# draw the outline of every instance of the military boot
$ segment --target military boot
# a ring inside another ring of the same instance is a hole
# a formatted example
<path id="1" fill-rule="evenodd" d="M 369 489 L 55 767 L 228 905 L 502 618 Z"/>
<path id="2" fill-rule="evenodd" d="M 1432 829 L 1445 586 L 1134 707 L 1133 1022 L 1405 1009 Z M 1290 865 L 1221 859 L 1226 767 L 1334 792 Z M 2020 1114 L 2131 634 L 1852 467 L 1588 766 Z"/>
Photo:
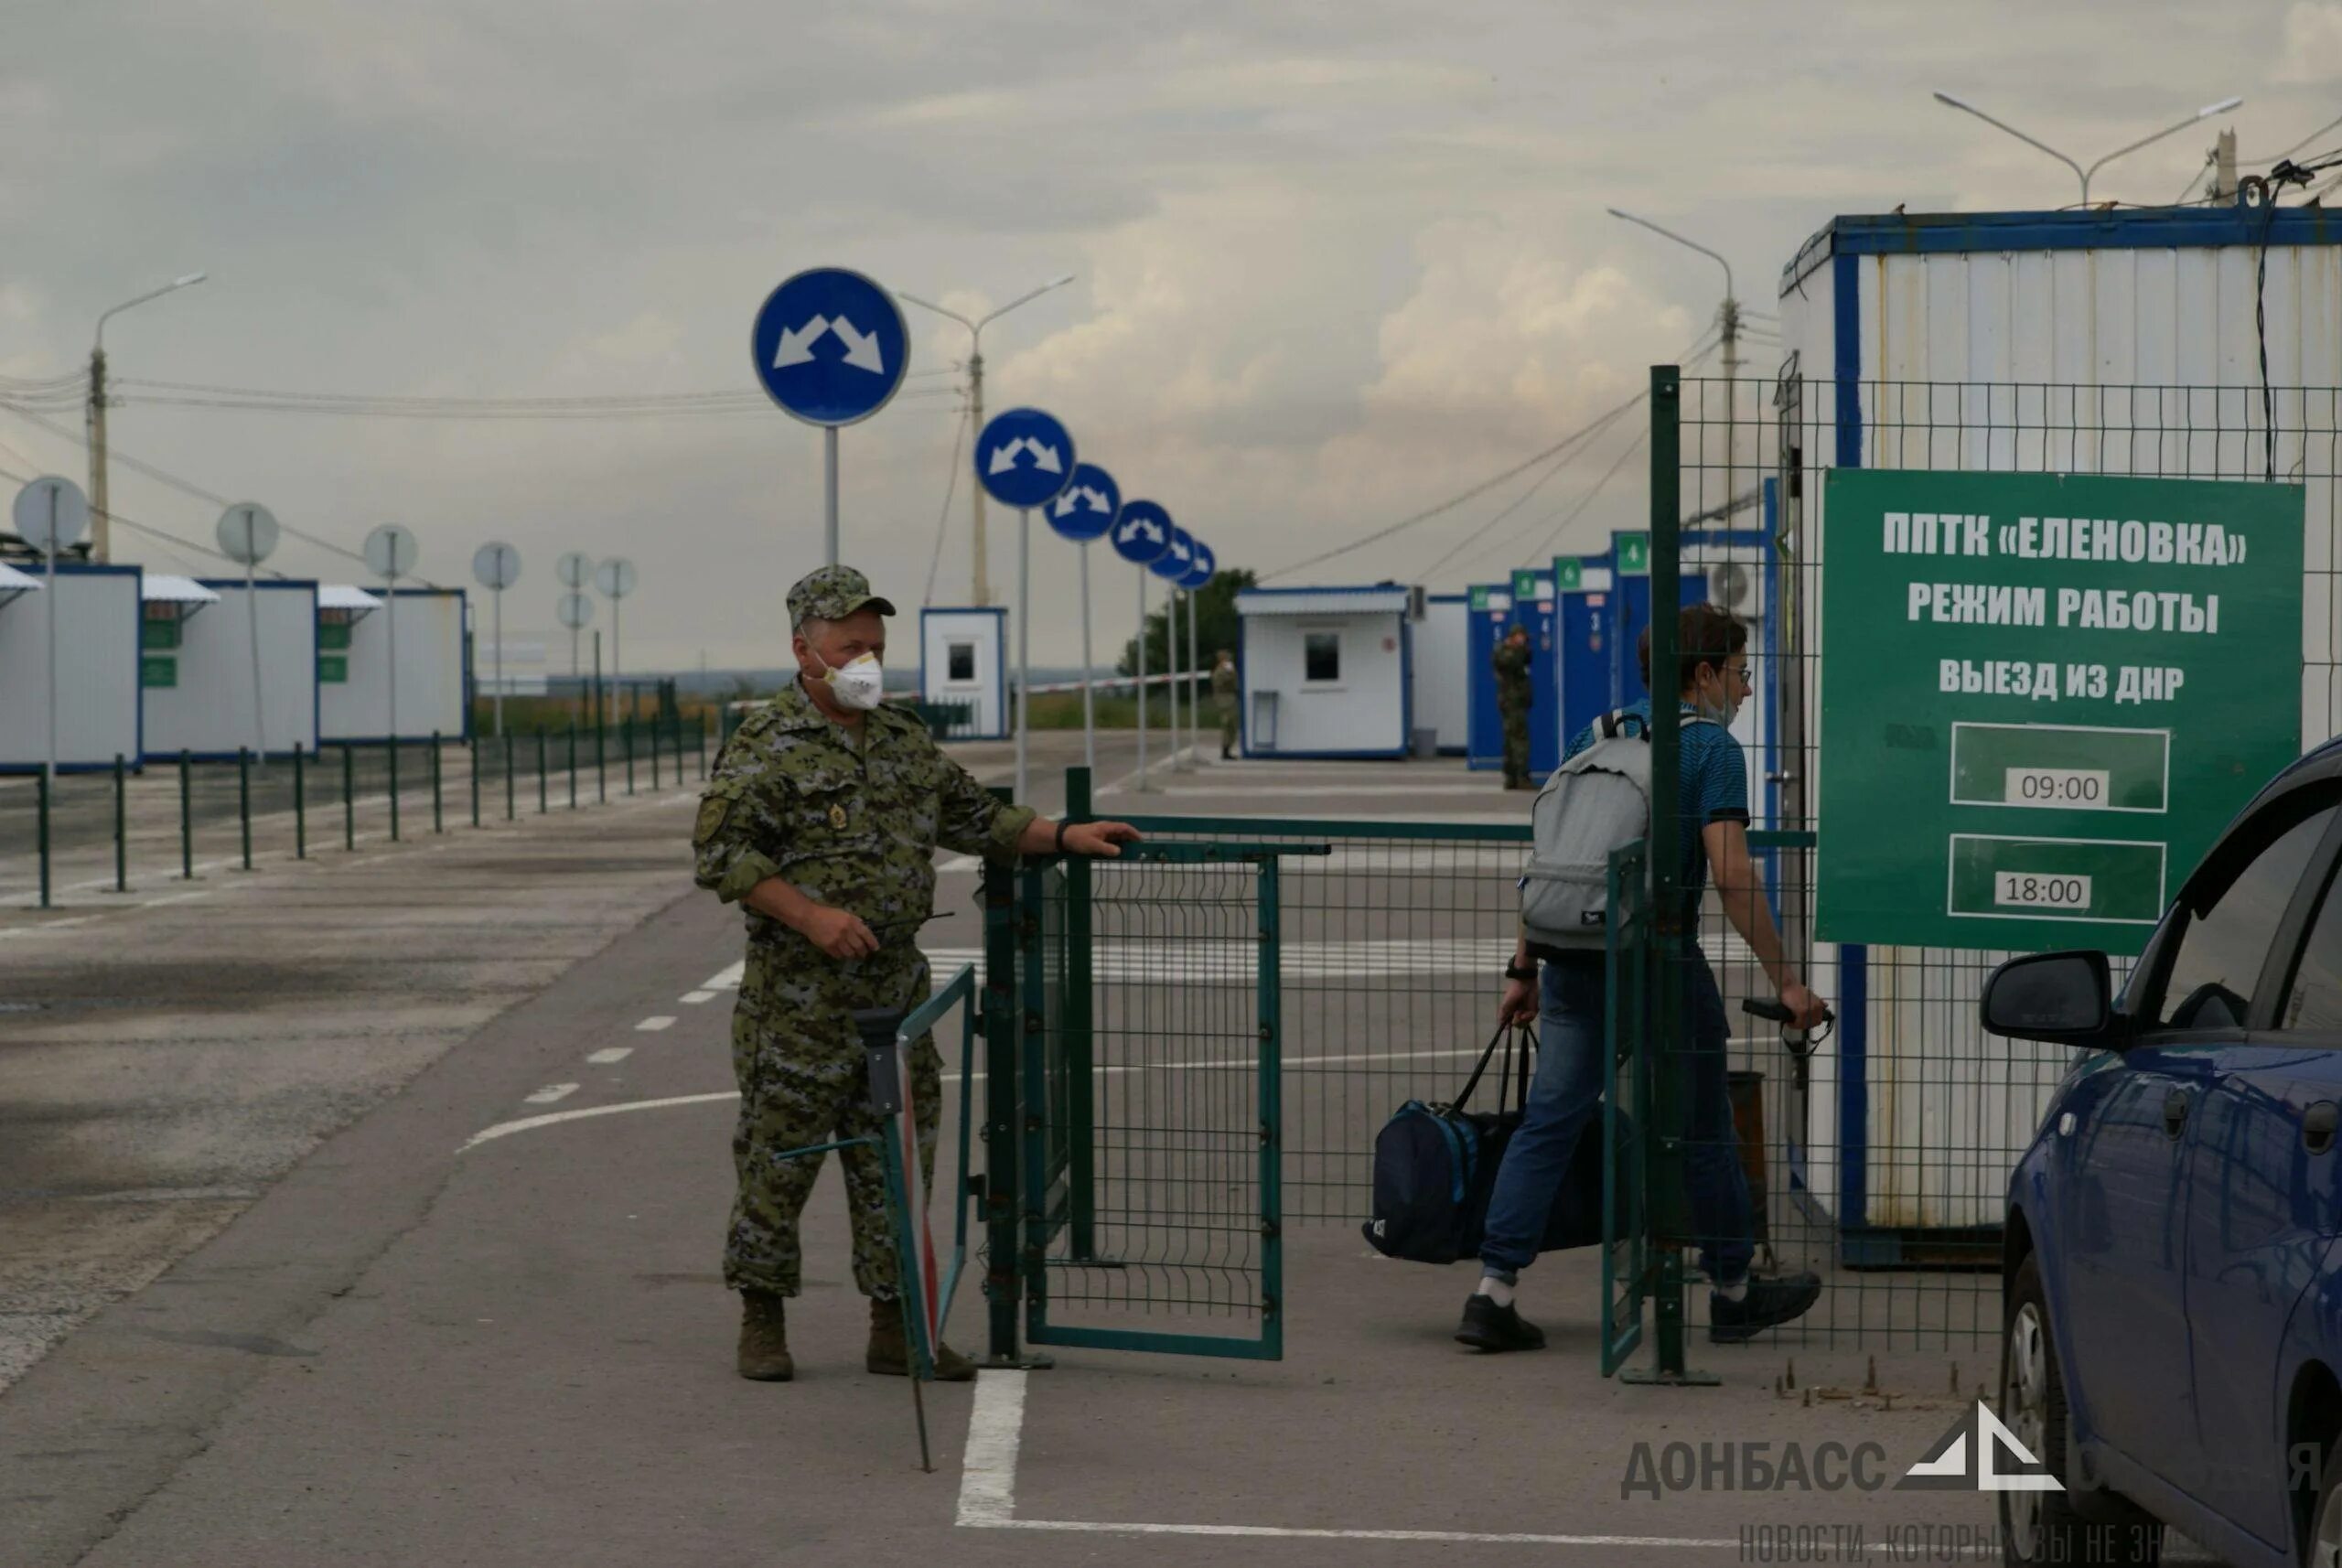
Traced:
<path id="1" fill-rule="evenodd" d="M 866 1370 L 874 1374 L 906 1376 L 909 1371 L 909 1346 L 898 1302 L 875 1298 L 871 1299 L 871 1331 L 865 1362 Z M 939 1343 L 934 1348 L 934 1370 L 937 1380 L 959 1382 L 973 1380 L 976 1369 L 973 1363 L 946 1345 Z"/>
<path id="2" fill-rule="evenodd" d="M 793 1359 L 787 1347 L 784 1316 L 785 1298 L 776 1294 L 753 1290 L 742 1291 L 743 1317 L 737 1353 L 737 1373 L 743 1378 L 757 1380 L 787 1381 L 793 1378 Z"/>

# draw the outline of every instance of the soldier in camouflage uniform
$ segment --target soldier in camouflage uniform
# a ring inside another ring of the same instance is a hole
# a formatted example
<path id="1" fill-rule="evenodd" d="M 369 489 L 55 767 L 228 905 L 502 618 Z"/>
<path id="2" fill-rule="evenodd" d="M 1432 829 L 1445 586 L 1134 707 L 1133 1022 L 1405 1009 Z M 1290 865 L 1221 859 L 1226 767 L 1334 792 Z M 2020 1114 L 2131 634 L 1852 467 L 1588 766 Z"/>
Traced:
<path id="1" fill-rule="evenodd" d="M 737 1185 L 723 1272 L 745 1303 L 737 1369 L 743 1377 L 785 1381 L 793 1374 L 781 1304 L 801 1288 L 799 1214 L 819 1172 L 820 1156 L 779 1159 L 784 1150 L 880 1133 L 885 1122 L 871 1105 L 855 1009 L 915 1007 L 930 994 L 929 969 L 915 939 L 932 910 L 936 846 L 999 858 L 1055 851 L 1109 855 L 1137 834 L 1123 823 L 1052 824 L 1026 807 L 1003 805 L 940 750 L 915 713 L 882 703 L 885 618 L 896 612 L 858 571 L 833 565 L 808 575 L 787 596 L 800 677 L 743 724 L 719 755 L 695 822 L 696 882 L 745 909 L 748 949 L 731 1037 L 741 1101 L 733 1144 Z M 843 1151 L 857 1288 L 873 1300 L 867 1370 L 902 1375 L 908 1366 L 881 1154 L 864 1147 Z M 923 1182 L 930 1180 L 941 1107 L 940 1055 L 930 1036 L 914 1044 L 912 1075 Z M 946 1347 L 936 1348 L 937 1375 L 955 1381 L 972 1377 L 972 1364 Z"/>
<path id="2" fill-rule="evenodd" d="M 1224 649 L 1218 650 L 1215 666 L 1210 676 L 1210 686 L 1219 731 L 1222 760 L 1232 757 L 1238 736 L 1237 698 L 1240 685 L 1239 672 L 1230 651 Z"/>
<path id="3" fill-rule="evenodd" d="M 1498 706 L 1502 719 L 1504 788 L 1509 789 L 1534 788 L 1530 773 L 1529 716 L 1534 695 L 1531 677 L 1531 653 L 1527 628 L 1517 624 L 1493 651 L 1492 663 L 1496 676 Z"/>

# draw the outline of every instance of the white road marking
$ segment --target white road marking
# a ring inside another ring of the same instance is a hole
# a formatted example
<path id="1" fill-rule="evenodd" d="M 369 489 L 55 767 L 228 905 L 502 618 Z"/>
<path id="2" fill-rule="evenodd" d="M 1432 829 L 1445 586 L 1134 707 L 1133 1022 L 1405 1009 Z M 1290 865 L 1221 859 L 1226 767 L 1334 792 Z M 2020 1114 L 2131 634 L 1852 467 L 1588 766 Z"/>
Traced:
<path id="1" fill-rule="evenodd" d="M 621 1061 L 632 1054 L 632 1047 L 611 1047 L 590 1053 L 585 1059 L 588 1062 L 596 1065 L 609 1065 Z"/>
<path id="2" fill-rule="evenodd" d="M 474 1134 L 457 1152 L 463 1153 L 478 1145 L 515 1133 L 560 1123 L 639 1111 L 737 1101 L 736 1090 L 648 1101 L 579 1108 L 561 1112 L 551 1112 L 495 1124 Z"/>
<path id="3" fill-rule="evenodd" d="M 524 1097 L 524 1103 L 551 1104 L 575 1091 L 579 1086 L 575 1082 L 551 1084 L 544 1086 Z"/>
<path id="4" fill-rule="evenodd" d="M 717 993 L 712 989 L 699 989 L 685 993 L 679 999 L 681 1004 L 695 1005 L 703 1004 L 712 999 Z"/>
<path id="5" fill-rule="evenodd" d="M 659 1032 L 670 1028 L 677 1021 L 673 1015 L 651 1015 L 639 1020 L 635 1026 L 639 1032 Z"/>
<path id="6" fill-rule="evenodd" d="M 983 863 L 980 857 L 969 855 L 956 855 L 938 863 L 935 868 L 938 875 L 972 872 L 980 868 Z"/>
<path id="7" fill-rule="evenodd" d="M 100 918 L 99 915 L 87 915 L 44 922 L 39 924 L 0 929 L 0 940 L 43 935 L 54 931 L 79 927 Z"/>
<path id="8" fill-rule="evenodd" d="M 190 902 L 209 897 L 212 895 L 209 890 L 180 893 L 140 901 L 136 908 L 150 908 Z"/>
<path id="9" fill-rule="evenodd" d="M 972 1397 L 956 1520 L 960 1526 L 1003 1529 L 1014 1525 L 1014 1490 L 1024 1414 L 1026 1375 L 1022 1370 L 980 1370 Z"/>
<path id="10" fill-rule="evenodd" d="M 702 983 L 701 989 L 714 992 L 736 989 L 741 984 L 745 972 L 745 960 L 736 962 Z"/>
<path id="11" fill-rule="evenodd" d="M 1627 1548 L 1708 1550 L 1741 1546 L 1739 1540 L 1610 1535 L 1579 1535 L 1390 1530 L 1285 1528 L 1259 1526 L 967 1519 L 964 1506 L 960 1524 L 975 1528 L 1129 1535 L 1163 1535 L 1475 1544 L 1507 1544 L 1620 1549 Z"/>

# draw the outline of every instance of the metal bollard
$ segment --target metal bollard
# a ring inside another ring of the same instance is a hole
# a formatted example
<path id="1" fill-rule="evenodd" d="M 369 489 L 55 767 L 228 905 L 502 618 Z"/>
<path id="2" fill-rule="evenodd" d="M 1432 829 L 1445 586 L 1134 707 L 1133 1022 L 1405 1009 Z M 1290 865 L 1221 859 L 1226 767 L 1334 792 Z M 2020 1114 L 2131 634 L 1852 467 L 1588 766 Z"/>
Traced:
<path id="1" fill-rule="evenodd" d="M 240 822 L 242 852 L 242 868 L 248 872 L 252 869 L 250 779 L 250 749 L 240 746 L 238 752 Z"/>
<path id="2" fill-rule="evenodd" d="M 536 732 L 536 753 L 539 814 L 543 815 L 548 811 L 546 734 L 541 724 Z"/>
<path id="3" fill-rule="evenodd" d="M 45 768 L 37 778 L 37 847 L 38 866 L 39 907 L 44 909 L 51 907 L 50 791 L 51 782 L 48 771 Z"/>
<path id="4" fill-rule="evenodd" d="M 431 770 L 433 831 L 435 834 L 443 833 L 443 764 L 442 754 L 443 739 L 441 732 L 435 730 L 432 736 Z"/>
<path id="5" fill-rule="evenodd" d="M 390 811 L 390 839 L 394 843 L 401 841 L 400 826 L 398 764 L 398 741 L 393 735 L 387 743 L 388 787 Z"/>
<path id="6" fill-rule="evenodd" d="M 193 879 L 191 837 L 191 787 L 189 753 L 184 748 L 179 756 L 178 767 L 182 850 L 182 880 Z"/>
<path id="7" fill-rule="evenodd" d="M 504 779 L 508 822 L 516 819 L 515 798 L 515 783 L 512 737 L 509 731 L 502 737 Z"/>
<path id="8" fill-rule="evenodd" d="M 479 739 L 476 734 L 467 740 L 469 765 L 470 820 L 473 828 L 480 827 L 479 757 Z"/>
<path id="9" fill-rule="evenodd" d="M 576 735 L 576 725 L 573 717 L 567 725 L 567 755 L 568 808 L 573 811 L 577 807 Z"/>
<path id="10" fill-rule="evenodd" d="M 707 718 L 706 710 L 703 709 L 698 711 L 696 726 L 697 734 L 697 746 L 700 779 L 704 781 L 707 779 Z"/>
<path id="11" fill-rule="evenodd" d="M 296 849 L 296 860 L 306 860 L 305 751 L 296 741 L 293 748 L 293 781 Z"/>
<path id="12" fill-rule="evenodd" d="M 354 768 L 353 746 L 346 742 L 342 746 L 344 813 L 345 817 L 345 850 L 354 852 L 355 844 L 354 818 Z"/>
<path id="13" fill-rule="evenodd" d="M 661 788 L 661 776 L 660 748 L 660 725 L 655 713 L 650 722 L 650 735 L 651 783 L 654 793 Z"/>
<path id="14" fill-rule="evenodd" d="M 631 798 L 635 793 L 634 765 L 634 734 L 630 712 L 622 718 L 622 736 L 626 758 L 627 793 Z"/>
<path id="15" fill-rule="evenodd" d="M 607 794 L 606 747 L 607 728 L 597 709 L 595 731 L 595 757 L 597 803 L 607 803 Z"/>
<path id="16" fill-rule="evenodd" d="M 126 779 L 125 757 L 116 753 L 113 772 L 114 843 L 117 892 L 127 892 L 126 867 Z"/>

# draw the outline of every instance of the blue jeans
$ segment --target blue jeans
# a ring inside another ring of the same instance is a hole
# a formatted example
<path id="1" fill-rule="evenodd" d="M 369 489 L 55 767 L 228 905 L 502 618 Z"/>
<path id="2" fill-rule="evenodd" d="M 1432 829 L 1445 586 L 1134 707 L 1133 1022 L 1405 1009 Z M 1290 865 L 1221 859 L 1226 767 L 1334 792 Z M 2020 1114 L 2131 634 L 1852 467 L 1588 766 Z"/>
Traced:
<path id="1" fill-rule="evenodd" d="M 1542 977 L 1539 1059 L 1521 1123 L 1507 1147 L 1488 1212 L 1480 1257 L 1488 1268 L 1514 1273 L 1534 1261 L 1557 1191 L 1607 1089 L 1605 1031 L 1606 976 L 1601 957 L 1546 961 Z M 1712 1282 L 1730 1284 L 1746 1276 L 1752 1253 L 1750 1201 L 1738 1153 L 1726 1086 L 1728 1024 L 1721 993 L 1703 957 L 1694 949 L 1669 967 L 1681 971 L 1687 986 L 1683 1018 L 1690 1032 L 1690 1112 L 1683 1172 L 1693 1221 L 1703 1245 L 1699 1262 Z"/>

